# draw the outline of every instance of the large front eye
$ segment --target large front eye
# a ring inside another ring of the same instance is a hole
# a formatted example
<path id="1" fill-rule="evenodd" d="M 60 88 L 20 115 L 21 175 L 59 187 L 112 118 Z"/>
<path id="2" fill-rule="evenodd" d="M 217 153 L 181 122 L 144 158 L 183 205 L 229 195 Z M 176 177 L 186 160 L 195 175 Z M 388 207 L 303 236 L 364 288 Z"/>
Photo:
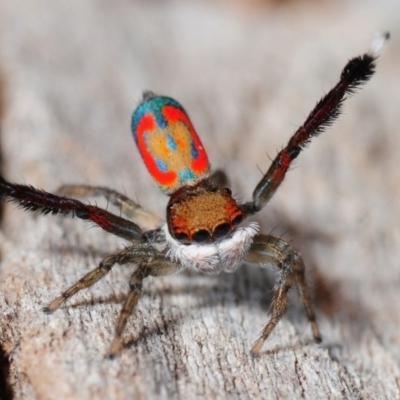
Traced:
<path id="1" fill-rule="evenodd" d="M 240 224 L 243 220 L 243 216 L 242 215 L 238 215 L 237 218 L 236 216 L 232 222 L 234 226 L 236 226 Z"/>
<path id="2" fill-rule="evenodd" d="M 231 196 L 232 194 L 232 192 L 230 188 L 224 188 L 225 193 L 226 193 Z"/>
<path id="3" fill-rule="evenodd" d="M 222 223 L 215 228 L 214 233 L 214 237 L 218 239 L 222 238 L 228 235 L 231 230 L 231 225 L 227 223 Z"/>
<path id="4" fill-rule="evenodd" d="M 180 242 L 189 242 L 189 239 L 187 234 L 183 233 L 179 233 L 175 234 L 175 239 Z"/>
<path id="5" fill-rule="evenodd" d="M 211 237 L 210 233 L 206 230 L 202 229 L 195 232 L 192 237 L 194 242 L 201 243 L 207 242 L 210 238 Z"/>

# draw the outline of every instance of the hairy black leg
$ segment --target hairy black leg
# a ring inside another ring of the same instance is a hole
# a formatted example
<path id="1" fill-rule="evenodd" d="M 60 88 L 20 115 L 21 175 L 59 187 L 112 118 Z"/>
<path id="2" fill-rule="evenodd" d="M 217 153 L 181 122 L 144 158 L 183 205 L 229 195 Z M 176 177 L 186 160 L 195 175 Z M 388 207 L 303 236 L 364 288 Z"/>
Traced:
<path id="1" fill-rule="evenodd" d="M 84 220 L 89 220 L 108 232 L 128 240 L 139 240 L 143 237 L 140 227 L 133 222 L 117 216 L 107 211 L 91 205 L 86 205 L 79 201 L 68 197 L 58 196 L 32 187 L 27 185 L 14 184 L 6 181 L 0 176 L 0 201 L 7 201 L 12 202 L 25 209 L 31 211 L 39 211 L 45 214 L 62 214 L 65 216 L 75 216 Z"/>
<path id="2" fill-rule="evenodd" d="M 84 185 L 63 185 L 56 191 L 56 195 L 69 196 L 77 198 L 90 197 L 103 196 L 111 203 L 117 206 L 121 211 L 124 214 L 145 230 L 159 228 L 162 224 L 162 219 L 152 212 L 148 210 L 126 196 L 114 190 L 104 187 L 96 187 Z"/>
<path id="3" fill-rule="evenodd" d="M 320 343 L 321 337 L 314 313 L 304 275 L 304 264 L 299 254 L 294 251 L 286 242 L 281 239 L 268 235 L 259 234 L 255 236 L 254 241 L 245 259 L 246 262 L 262 266 L 273 265 L 277 265 L 281 270 L 280 274 L 275 285 L 274 294 L 270 310 L 271 314 L 271 318 L 263 330 L 261 335 L 254 345 L 251 351 L 252 354 L 257 354 L 265 341 L 278 323 L 286 309 L 288 301 L 288 293 L 294 281 L 298 289 L 299 296 L 305 308 L 312 330 L 315 341 Z"/>
<path id="4" fill-rule="evenodd" d="M 336 86 L 325 95 L 316 105 L 302 126 L 301 125 L 290 139 L 287 145 L 278 153 L 267 172 L 263 177 L 256 187 L 253 193 L 253 201 L 242 205 L 244 211 L 249 214 L 257 212 L 264 207 L 273 195 L 283 180 L 290 166 L 300 153 L 310 142 L 313 137 L 317 136 L 321 133 L 337 119 L 340 114 L 343 103 L 349 95 L 353 94 L 358 88 L 364 84 L 371 78 L 375 71 L 375 61 L 379 55 L 385 41 L 389 39 L 389 33 L 382 33 L 372 44 L 369 52 L 350 60 L 343 69 L 339 81 Z"/>

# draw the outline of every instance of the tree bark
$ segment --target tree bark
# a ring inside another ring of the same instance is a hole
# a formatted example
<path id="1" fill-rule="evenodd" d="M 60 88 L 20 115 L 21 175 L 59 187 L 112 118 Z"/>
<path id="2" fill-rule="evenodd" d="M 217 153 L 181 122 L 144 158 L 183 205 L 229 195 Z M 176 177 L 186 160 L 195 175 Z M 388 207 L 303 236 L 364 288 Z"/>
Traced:
<path id="1" fill-rule="evenodd" d="M 51 315 L 43 314 L 42 308 L 111 253 L 128 244 L 79 220 L 33 215 L 6 204 L 0 235 L 0 330 L 1 396 L 6 398 L 43 399 L 301 399 L 400 399 L 400 313 L 399 270 L 400 248 L 399 165 L 399 40 L 395 37 L 378 63 L 376 77 L 344 105 L 344 116 L 306 149 L 267 208 L 255 217 L 264 232 L 282 236 L 303 254 L 323 339 L 319 346 L 313 342 L 309 325 L 294 290 L 287 312 L 255 359 L 248 352 L 267 321 L 276 271 L 245 266 L 235 273 L 209 276 L 186 272 L 176 276 L 145 280 L 144 294 L 126 328 L 123 353 L 113 360 L 107 358 L 121 304 L 127 292 L 131 267 L 115 266 L 109 275 Z M 130 115 L 146 88 L 175 98 L 183 103 L 204 143 L 214 168 L 224 168 L 230 177 L 234 194 L 242 200 L 249 200 L 263 170 L 322 95 L 335 84 L 347 60 L 366 51 L 375 28 L 387 29 L 400 27 L 399 8 L 390 1 L 324 5 L 295 2 L 276 8 L 237 8 L 226 3 L 98 1 L 17 1 L 0 2 L 0 67 L 5 88 L 5 112 L 2 121 L 3 174 L 12 181 L 54 191 L 62 184 L 79 183 L 112 187 L 163 216 L 167 198 L 159 192 L 144 167 L 129 133 Z M 113 209 L 106 202 L 96 198 L 96 204 Z"/>

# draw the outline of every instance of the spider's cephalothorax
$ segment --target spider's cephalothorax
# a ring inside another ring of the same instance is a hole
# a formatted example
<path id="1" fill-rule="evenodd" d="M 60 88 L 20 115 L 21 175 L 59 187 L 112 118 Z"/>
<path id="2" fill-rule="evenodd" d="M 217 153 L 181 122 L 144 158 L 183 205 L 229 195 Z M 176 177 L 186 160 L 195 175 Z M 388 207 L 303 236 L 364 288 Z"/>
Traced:
<path id="1" fill-rule="evenodd" d="M 81 185 L 63 186 L 56 195 L 29 186 L 10 183 L 0 176 L 0 200 L 13 202 L 25 209 L 46 213 L 69 215 L 93 222 L 106 231 L 131 241 L 132 245 L 103 259 L 97 267 L 68 289 L 45 308 L 46 313 L 55 311 L 69 298 L 82 289 L 90 287 L 106 275 L 115 264 L 130 264 L 135 266 L 129 282 L 129 292 L 122 309 L 109 355 L 117 354 L 122 344 L 122 334 L 128 320 L 141 295 L 143 280 L 149 276 L 162 276 L 178 272 L 188 267 L 206 273 L 232 272 L 244 262 L 261 266 L 274 265 L 281 269 L 274 290 L 270 318 L 251 351 L 255 355 L 281 318 L 287 306 L 289 289 L 295 284 L 309 320 L 314 338 L 318 342 L 321 338 L 305 280 L 304 265 L 301 256 L 283 240 L 270 235 L 258 233 L 258 227 L 253 223 L 246 226 L 241 224 L 247 217 L 261 210 L 271 198 L 283 180 L 291 164 L 313 137 L 318 135 L 339 116 L 343 101 L 374 74 L 375 61 L 390 34 L 380 33 L 374 38 L 370 51 L 349 61 L 343 70 L 337 85 L 319 101 L 302 126 L 297 129 L 286 146 L 278 154 L 254 190 L 251 201 L 238 205 L 227 186 L 227 177 L 221 170 L 211 173 L 207 154 L 187 114 L 181 105 L 173 99 L 146 92 L 141 103 L 134 112 L 132 120 L 132 132 L 142 157 L 150 173 L 162 191 L 170 196 L 165 221 L 120 193 L 103 187 L 93 187 Z M 113 214 L 98 207 L 85 204 L 72 197 L 104 196 L 112 203 L 118 206 L 128 219 Z"/>
<path id="2" fill-rule="evenodd" d="M 167 208 L 167 221 L 170 233 L 177 240 L 183 243 L 205 243 L 212 242 L 225 238 L 235 230 L 236 226 L 242 222 L 243 218 L 243 212 L 235 201 L 229 188 L 220 188 L 208 180 L 204 180 L 193 186 L 182 188 L 177 191 L 172 195 Z"/>

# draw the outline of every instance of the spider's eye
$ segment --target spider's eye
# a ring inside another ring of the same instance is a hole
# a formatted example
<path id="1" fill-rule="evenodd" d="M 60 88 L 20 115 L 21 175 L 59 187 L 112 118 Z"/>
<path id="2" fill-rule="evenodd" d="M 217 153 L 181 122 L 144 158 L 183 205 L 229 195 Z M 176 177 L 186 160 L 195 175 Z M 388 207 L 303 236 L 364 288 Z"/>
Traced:
<path id="1" fill-rule="evenodd" d="M 231 228 L 230 224 L 226 223 L 222 223 L 215 228 L 214 233 L 215 238 L 222 238 L 224 237 L 230 232 Z"/>
<path id="2" fill-rule="evenodd" d="M 211 237 L 210 233 L 206 230 L 202 229 L 203 230 L 199 230 L 193 234 L 193 241 L 194 241 L 198 243 L 202 243 L 207 242 L 210 238 Z"/>
<path id="3" fill-rule="evenodd" d="M 179 234 L 175 234 L 175 238 L 177 241 L 184 242 L 188 242 L 189 240 L 188 235 L 184 233 L 177 233 Z"/>
<path id="4" fill-rule="evenodd" d="M 232 222 L 234 226 L 235 225 L 236 226 L 240 224 L 243 220 L 243 216 L 242 215 L 238 215 L 240 216 L 235 217 Z"/>
<path id="5" fill-rule="evenodd" d="M 229 195 L 232 195 L 232 193 L 231 189 L 227 188 L 224 188 L 225 192 Z"/>

